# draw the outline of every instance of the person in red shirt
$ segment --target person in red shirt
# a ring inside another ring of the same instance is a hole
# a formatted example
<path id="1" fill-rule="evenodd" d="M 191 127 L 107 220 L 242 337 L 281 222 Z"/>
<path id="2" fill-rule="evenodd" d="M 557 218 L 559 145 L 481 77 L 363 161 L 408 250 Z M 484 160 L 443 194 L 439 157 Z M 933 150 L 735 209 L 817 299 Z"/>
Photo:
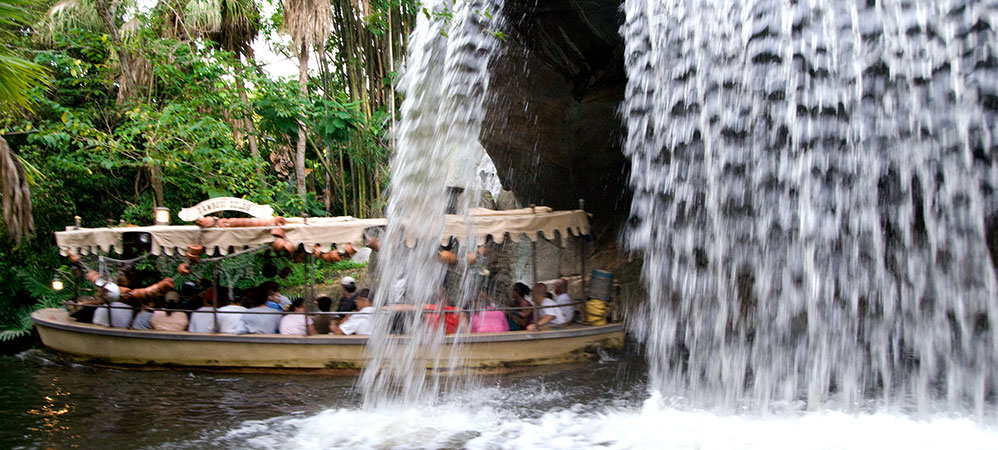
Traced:
<path id="1" fill-rule="evenodd" d="M 458 311 L 459 309 L 453 303 L 445 288 L 439 288 L 437 294 L 437 298 L 439 302 L 424 304 L 423 307 L 424 311 L 439 311 L 442 304 L 443 306 L 443 319 L 445 326 L 444 330 L 446 334 L 453 334 L 466 329 L 468 322 L 467 314 L 463 312 L 457 312 L 449 313 L 445 311 Z M 441 318 L 441 314 L 436 312 L 425 312 L 424 315 L 427 323 L 431 330 L 438 330 Z"/>

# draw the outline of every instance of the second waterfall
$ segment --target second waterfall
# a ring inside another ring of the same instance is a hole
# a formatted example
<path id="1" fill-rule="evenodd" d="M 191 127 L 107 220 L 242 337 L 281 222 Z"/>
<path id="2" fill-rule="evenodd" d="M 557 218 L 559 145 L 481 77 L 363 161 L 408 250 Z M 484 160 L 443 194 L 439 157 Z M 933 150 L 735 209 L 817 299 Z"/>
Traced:
<path id="1" fill-rule="evenodd" d="M 631 158 L 634 195 L 627 243 L 644 254 L 643 278 L 650 298 L 632 323 L 647 344 L 653 390 L 698 404 L 733 409 L 806 408 L 919 412 L 951 411 L 994 414 L 998 367 L 998 292 L 987 230 L 998 212 L 995 142 L 996 6 L 970 1 L 923 1 L 627 0 L 624 28 L 628 82 L 623 115 L 628 131 L 625 153 Z"/>

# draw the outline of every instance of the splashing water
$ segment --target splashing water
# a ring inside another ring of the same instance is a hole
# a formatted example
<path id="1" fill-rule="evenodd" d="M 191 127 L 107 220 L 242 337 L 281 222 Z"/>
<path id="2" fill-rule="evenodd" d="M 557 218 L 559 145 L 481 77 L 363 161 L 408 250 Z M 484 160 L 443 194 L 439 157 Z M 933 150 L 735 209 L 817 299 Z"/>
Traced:
<path id="1" fill-rule="evenodd" d="M 484 111 L 482 105 L 488 89 L 487 65 L 497 43 L 496 37 L 487 31 L 501 26 L 501 19 L 491 11 L 501 11 L 501 1 L 470 1 L 436 0 L 427 5 L 427 15 L 420 17 L 409 43 L 410 52 L 399 88 L 405 95 L 398 135 L 398 151 L 391 163 L 392 177 L 386 215 L 388 223 L 375 276 L 374 302 L 377 309 L 395 303 L 410 305 L 417 309 L 425 303 L 442 307 L 444 300 L 437 290 L 443 283 L 447 269 L 437 256 L 444 229 L 444 211 L 450 208 L 454 214 L 464 214 L 473 200 L 477 200 L 482 186 L 477 171 L 478 138 Z M 457 352 L 441 351 L 442 330 L 428 330 L 420 314 L 396 315 L 376 313 L 369 351 L 371 359 L 360 380 L 366 404 L 427 402 L 435 395 L 441 378 L 428 375 L 427 366 L 454 365 Z M 407 340 L 388 339 L 399 319 L 407 332 Z M 467 280 L 464 261 L 451 276 Z M 455 186 L 465 190 L 458 201 L 449 196 Z M 459 298 L 454 301 L 460 306 L 465 299 Z"/>
<path id="2" fill-rule="evenodd" d="M 966 419 L 936 418 L 925 422 L 883 413 L 854 415 L 825 411 L 785 417 L 724 416 L 702 411 L 685 411 L 664 405 L 662 399 L 654 397 L 634 406 L 607 406 L 593 411 L 578 405 L 568 408 L 539 411 L 534 416 L 514 413 L 516 407 L 502 400 L 514 389 L 478 389 L 429 407 L 356 410 L 335 408 L 309 417 L 282 417 L 264 421 L 248 421 L 223 436 L 198 444 L 234 448 L 285 449 L 351 449 L 418 448 L 511 449 L 534 448 L 563 449 L 601 448 L 606 449 L 843 449 L 879 449 L 883 448 L 934 449 L 944 448 L 991 449 L 998 440 L 998 433 Z M 468 409 L 469 402 L 480 406 Z M 517 397 L 521 402 L 530 395 Z"/>
<path id="3" fill-rule="evenodd" d="M 694 404 L 763 410 L 777 402 L 806 401 L 807 407 L 854 409 L 868 398 L 889 409 L 930 413 L 941 410 L 993 415 L 998 371 L 998 312 L 995 277 L 986 231 L 998 207 L 998 169 L 993 162 L 998 84 L 996 56 L 998 8 L 993 2 L 924 0 L 840 1 L 818 0 L 628 0 L 625 5 L 625 62 L 629 81 L 622 113 L 628 129 L 624 150 L 632 162 L 631 184 L 635 192 L 627 244 L 644 255 L 643 277 L 650 299 L 631 323 L 647 344 L 653 388 L 667 395 L 682 395 Z"/>

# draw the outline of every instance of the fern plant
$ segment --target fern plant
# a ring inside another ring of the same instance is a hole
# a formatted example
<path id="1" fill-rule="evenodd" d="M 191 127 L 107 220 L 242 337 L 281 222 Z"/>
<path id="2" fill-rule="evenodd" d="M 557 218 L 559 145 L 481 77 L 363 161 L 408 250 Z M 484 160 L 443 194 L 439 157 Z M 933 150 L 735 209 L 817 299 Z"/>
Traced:
<path id="1" fill-rule="evenodd" d="M 60 306 L 64 301 L 70 300 L 73 296 L 73 290 L 70 285 L 61 291 L 56 291 L 51 288 L 51 273 L 40 268 L 25 268 L 17 270 L 17 277 L 23 287 L 37 302 L 32 306 L 18 308 L 9 315 L 15 319 L 0 331 L 0 341 L 8 341 L 25 336 L 30 333 L 33 324 L 30 313 L 38 309 L 56 307 Z M 67 284 L 76 283 L 76 280 L 69 280 Z M 59 271 L 65 271 L 66 267 L 61 267 Z"/>

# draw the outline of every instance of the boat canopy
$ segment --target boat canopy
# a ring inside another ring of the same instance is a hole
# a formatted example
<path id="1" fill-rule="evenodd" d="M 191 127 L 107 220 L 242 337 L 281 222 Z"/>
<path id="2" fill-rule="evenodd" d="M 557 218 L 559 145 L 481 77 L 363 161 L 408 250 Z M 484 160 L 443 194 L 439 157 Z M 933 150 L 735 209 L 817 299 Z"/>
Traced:
<path id="1" fill-rule="evenodd" d="M 472 208 L 467 216 L 457 215 L 447 215 L 442 243 L 446 243 L 451 236 L 462 243 L 471 238 L 479 245 L 484 244 L 488 237 L 499 243 L 503 242 L 507 235 L 516 243 L 525 234 L 530 240 L 535 241 L 539 238 L 554 239 L 556 230 L 561 238 L 567 235 L 582 236 L 590 233 L 590 227 L 587 213 L 582 210 L 554 211 L 550 207 L 538 206 L 531 208 L 524 208 L 512 210 L 492 210 L 481 208 Z"/>
<path id="2" fill-rule="evenodd" d="M 88 228 L 67 227 L 66 231 L 54 233 L 61 255 L 94 253 L 98 251 L 120 253 L 124 251 L 124 233 L 147 232 L 151 239 L 150 254 L 183 255 L 191 243 L 203 245 L 207 254 L 227 255 L 231 252 L 270 244 L 276 237 L 270 232 L 274 227 L 201 228 L 195 225 L 167 226 Z M 500 211 L 475 208 L 466 215 L 447 215 L 442 242 L 446 243 L 452 237 L 463 243 L 472 238 L 476 244 L 483 244 L 489 236 L 496 242 L 502 243 L 508 235 L 514 242 L 524 235 L 535 241 L 540 237 L 555 238 L 555 230 L 562 237 L 568 234 L 578 236 L 588 234 L 590 230 L 587 214 L 583 210 L 553 211 L 549 206 Z M 387 226 L 385 218 L 362 219 L 346 216 L 329 218 L 286 218 L 285 225 L 278 227 L 284 230 L 285 238 L 296 246 L 303 245 L 308 251 L 318 246 L 321 251 L 329 251 L 337 244 L 364 245 L 366 230 Z"/>
<path id="3" fill-rule="evenodd" d="M 151 236 L 150 254 L 184 255 L 190 243 L 203 245 L 207 254 L 225 255 L 230 252 L 270 244 L 276 238 L 270 231 L 275 227 L 202 228 L 195 225 L 168 226 L 92 228 L 75 229 L 68 227 L 66 231 L 56 232 L 56 242 L 62 255 L 70 253 L 87 254 L 99 251 L 109 252 L 113 249 L 120 254 L 124 250 L 123 237 L 125 233 L 145 232 Z M 329 251 L 335 243 L 362 244 L 365 230 L 374 227 L 383 227 L 386 223 L 385 219 L 359 219 L 346 216 L 329 218 L 308 218 L 307 222 L 301 218 L 286 218 L 286 224 L 279 227 L 284 230 L 287 240 L 297 245 L 302 244 L 310 251 L 317 244 L 322 251 Z"/>

